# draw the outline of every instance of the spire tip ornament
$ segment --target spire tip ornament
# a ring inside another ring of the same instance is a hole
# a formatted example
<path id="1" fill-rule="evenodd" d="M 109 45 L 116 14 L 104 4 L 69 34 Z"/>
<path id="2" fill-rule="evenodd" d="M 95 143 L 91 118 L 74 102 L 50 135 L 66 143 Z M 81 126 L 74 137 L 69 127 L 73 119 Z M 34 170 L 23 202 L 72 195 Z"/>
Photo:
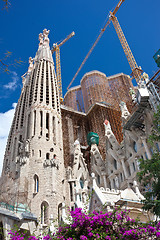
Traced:
<path id="1" fill-rule="evenodd" d="M 48 42 L 49 44 L 49 38 L 48 37 L 50 30 L 44 29 L 43 32 L 44 42 Z"/>
<path id="2" fill-rule="evenodd" d="M 39 46 L 43 45 L 43 34 L 41 32 L 39 35 L 39 42 L 40 40 Z"/>

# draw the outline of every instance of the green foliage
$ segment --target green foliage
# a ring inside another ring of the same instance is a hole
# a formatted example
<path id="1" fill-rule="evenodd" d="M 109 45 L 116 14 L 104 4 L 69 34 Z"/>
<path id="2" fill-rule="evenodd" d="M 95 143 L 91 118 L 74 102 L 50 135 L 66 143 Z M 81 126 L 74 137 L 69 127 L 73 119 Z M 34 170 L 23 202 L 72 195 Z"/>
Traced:
<path id="1" fill-rule="evenodd" d="M 159 105 L 157 113 L 154 114 L 154 118 L 153 122 L 154 126 L 152 131 L 152 135 L 149 137 L 149 141 L 152 145 L 156 142 L 160 142 L 160 107 Z"/>
<path id="2" fill-rule="evenodd" d="M 140 165 L 140 172 L 137 173 L 138 179 L 141 184 L 144 188 L 145 189 L 145 193 L 144 195 L 146 199 L 143 201 L 145 210 L 150 210 L 155 214 L 160 217 L 160 154 L 156 148 L 155 147 L 155 143 L 160 141 L 160 108 L 159 106 L 157 113 L 154 114 L 154 116 L 152 134 L 150 135 L 148 140 L 153 147 L 154 151 L 154 152 L 151 159 L 145 159 L 147 160 L 141 159 L 139 161 Z"/>

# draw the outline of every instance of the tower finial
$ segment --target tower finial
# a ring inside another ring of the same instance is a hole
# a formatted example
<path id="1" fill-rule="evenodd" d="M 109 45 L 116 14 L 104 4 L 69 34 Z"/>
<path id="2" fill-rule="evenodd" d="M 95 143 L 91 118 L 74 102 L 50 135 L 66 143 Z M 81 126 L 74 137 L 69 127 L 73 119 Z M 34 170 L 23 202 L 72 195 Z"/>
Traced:
<path id="1" fill-rule="evenodd" d="M 29 57 L 29 63 L 28 72 L 31 72 L 33 68 L 33 60 L 35 60 L 31 57 Z"/>
<path id="2" fill-rule="evenodd" d="M 48 37 L 50 30 L 44 29 L 43 32 L 44 39 L 44 43 L 49 43 L 49 38 Z"/>
<path id="3" fill-rule="evenodd" d="M 39 42 L 40 40 L 39 46 L 43 45 L 43 34 L 41 32 L 39 35 Z"/>

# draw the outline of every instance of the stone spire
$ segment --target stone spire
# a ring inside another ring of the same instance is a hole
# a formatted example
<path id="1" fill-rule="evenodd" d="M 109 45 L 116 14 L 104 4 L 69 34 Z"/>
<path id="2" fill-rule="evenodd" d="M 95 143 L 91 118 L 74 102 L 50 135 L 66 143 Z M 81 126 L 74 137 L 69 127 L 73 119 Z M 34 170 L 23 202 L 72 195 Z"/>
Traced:
<path id="1" fill-rule="evenodd" d="M 41 32 L 39 35 L 39 41 L 40 41 L 38 50 L 35 57 L 35 61 L 38 61 L 43 59 L 53 62 L 52 54 L 50 48 L 49 44 L 49 40 L 48 36 L 50 31 L 46 29 L 44 29 L 43 31 L 43 35 Z"/>
<path id="2" fill-rule="evenodd" d="M 62 129 L 59 95 L 53 59 L 49 44 L 48 31 L 44 29 L 43 33 L 39 34 L 40 43 L 35 58 L 29 58 L 29 65 L 28 72 L 23 77 L 23 87 L 16 109 L 15 114 L 9 136 L 4 159 L 2 177 L 7 175 L 13 179 L 15 186 L 19 186 L 14 191 L 15 196 L 20 193 L 27 193 L 26 198 L 31 201 L 30 209 L 38 218 L 43 215 L 43 219 L 40 220 L 43 225 L 49 221 L 49 217 L 52 213 L 56 219 L 58 215 L 57 205 L 64 201 L 62 186 L 62 179 L 64 179 L 64 163 L 63 152 Z M 20 199 L 18 200 L 24 203 L 24 199 Z M 15 189 L 12 185 L 9 189 Z"/>

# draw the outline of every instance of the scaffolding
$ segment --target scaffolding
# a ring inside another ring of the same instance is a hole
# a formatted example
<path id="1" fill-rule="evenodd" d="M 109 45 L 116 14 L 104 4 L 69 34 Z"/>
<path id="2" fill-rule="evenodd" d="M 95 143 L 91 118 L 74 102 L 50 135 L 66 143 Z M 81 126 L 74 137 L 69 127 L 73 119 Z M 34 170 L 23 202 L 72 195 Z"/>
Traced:
<path id="1" fill-rule="evenodd" d="M 147 88 L 148 88 L 150 94 L 149 101 L 152 108 L 156 113 L 157 111 L 157 109 L 160 104 L 160 71 L 159 69 L 149 81 L 147 84 Z"/>
<path id="2" fill-rule="evenodd" d="M 4 175 L 2 179 L 1 177 L 1 181 L 0 183 L 2 187 L 1 186 L 0 193 L 0 207 L 7 209 L 11 211 L 18 212 L 30 212 L 31 206 L 31 202 L 28 198 L 28 181 L 25 177 L 24 188 L 25 189 L 20 191 L 19 186 L 19 179 L 14 180 L 7 175 Z M 6 184 L 7 182 L 7 186 Z"/>
<path id="3" fill-rule="evenodd" d="M 125 102 L 130 113 L 132 113 L 134 104 L 133 105 L 132 99 L 130 93 L 130 88 L 133 88 L 132 82 L 130 77 L 122 73 L 118 74 L 108 77 L 105 74 L 98 71 L 93 71 L 86 73 L 83 77 L 81 81 L 81 85 L 71 88 L 66 94 L 64 98 L 65 105 L 70 107 L 75 110 L 82 112 L 82 108 L 87 115 L 91 112 L 96 112 L 95 117 L 96 115 L 96 122 L 92 128 L 98 131 L 96 125 L 100 125 L 100 118 L 103 118 L 102 122 L 107 118 L 110 121 L 112 129 L 115 135 L 118 142 L 120 143 L 123 139 L 122 131 L 121 112 L 119 105 L 121 101 Z M 105 109 L 103 114 L 97 112 L 96 108 L 92 109 L 97 102 L 100 106 L 104 106 Z M 93 116 L 90 119 L 92 124 Z M 103 122 L 101 124 L 103 127 Z M 105 117 L 101 115 L 105 115 Z"/>
<path id="4" fill-rule="evenodd" d="M 64 100 L 66 105 L 73 108 L 75 110 L 81 111 L 82 113 L 85 109 L 86 114 L 89 110 L 96 102 L 106 104 L 104 105 L 109 106 L 119 111 L 120 109 L 119 105 L 121 101 L 123 101 L 127 104 L 127 108 L 128 106 L 130 112 L 132 108 L 132 101 L 131 97 L 129 93 L 130 88 L 134 88 L 131 82 L 131 80 L 128 75 L 122 74 L 118 74 L 108 77 L 107 78 L 105 74 L 98 71 L 91 71 L 93 72 L 86 73 L 83 77 L 81 81 L 81 85 L 70 89 L 66 94 Z"/>
<path id="5" fill-rule="evenodd" d="M 81 86 L 76 86 L 78 87 L 74 87 L 69 90 L 66 94 L 64 98 L 64 103 L 67 107 L 68 106 L 77 111 L 84 112 L 85 112 L 84 107 L 84 105 L 82 93 Z"/>

